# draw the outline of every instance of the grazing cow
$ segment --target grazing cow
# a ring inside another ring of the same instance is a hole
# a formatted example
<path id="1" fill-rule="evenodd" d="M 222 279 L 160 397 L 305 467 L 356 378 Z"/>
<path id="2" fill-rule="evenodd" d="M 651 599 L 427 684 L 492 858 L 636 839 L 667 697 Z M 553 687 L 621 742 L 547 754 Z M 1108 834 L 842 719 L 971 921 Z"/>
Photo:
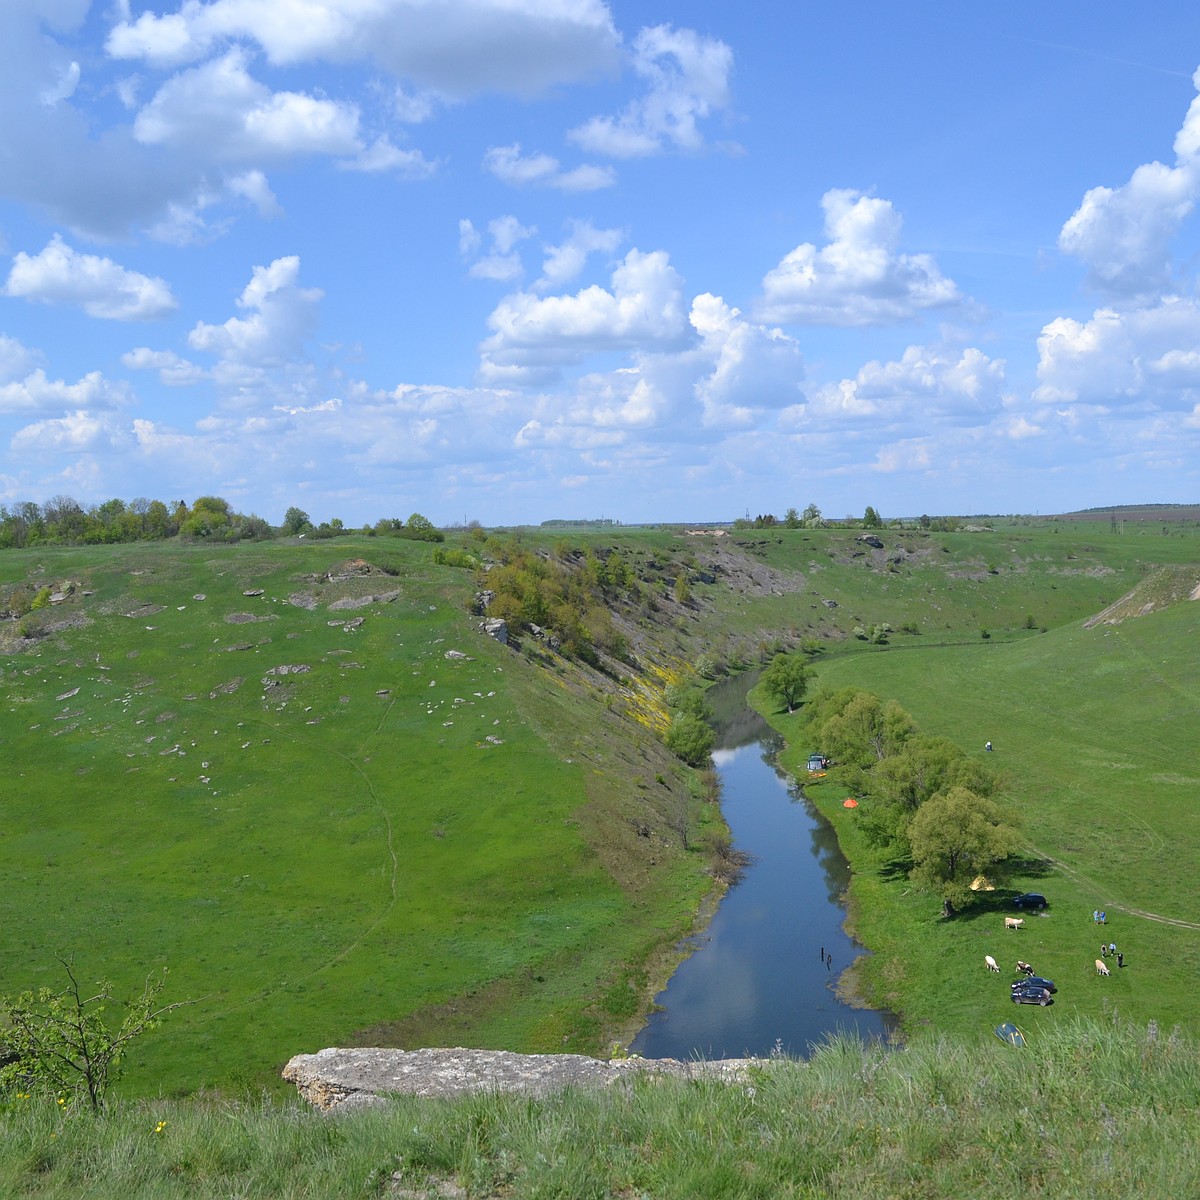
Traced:
<path id="1" fill-rule="evenodd" d="M 1024 923 L 1024 918 L 1019 918 L 1005 917 L 1004 920 L 1006 930 L 1010 929 L 1015 930 L 1020 929 Z"/>
<path id="2" fill-rule="evenodd" d="M 1095 964 L 1097 974 L 1104 976 L 1110 976 L 1110 971 L 1106 963 L 1101 959 L 1096 959 Z"/>
<path id="3" fill-rule="evenodd" d="M 1022 973 L 1027 976 L 1031 976 L 1035 973 L 1032 965 L 1021 960 L 1018 960 L 1015 968 L 1019 973 Z"/>
<path id="4" fill-rule="evenodd" d="M 999 973 L 999 968 L 994 958 L 990 955 L 985 955 L 985 965 L 988 970 Z"/>

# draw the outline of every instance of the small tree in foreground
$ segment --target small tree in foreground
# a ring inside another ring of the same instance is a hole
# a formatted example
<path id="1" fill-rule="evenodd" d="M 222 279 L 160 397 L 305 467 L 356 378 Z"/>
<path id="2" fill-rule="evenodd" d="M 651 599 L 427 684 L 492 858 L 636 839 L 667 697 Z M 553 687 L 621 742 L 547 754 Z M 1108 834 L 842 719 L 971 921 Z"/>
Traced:
<path id="1" fill-rule="evenodd" d="M 163 1015 L 184 1002 L 158 1006 L 158 999 L 165 983 L 166 969 L 158 976 L 148 976 L 141 995 L 124 1003 L 124 1017 L 114 1029 L 104 1018 L 107 1004 L 112 1000 L 112 983 L 97 981 L 94 994 L 86 995 L 69 961 L 59 958 L 70 982 L 60 993 L 46 988 L 0 999 L 0 1038 L 5 1060 L 0 1070 L 0 1087 L 43 1087 L 54 1092 L 85 1095 L 94 1112 L 101 1110 L 108 1087 L 118 1078 L 126 1049 L 133 1040 L 158 1026 Z"/>

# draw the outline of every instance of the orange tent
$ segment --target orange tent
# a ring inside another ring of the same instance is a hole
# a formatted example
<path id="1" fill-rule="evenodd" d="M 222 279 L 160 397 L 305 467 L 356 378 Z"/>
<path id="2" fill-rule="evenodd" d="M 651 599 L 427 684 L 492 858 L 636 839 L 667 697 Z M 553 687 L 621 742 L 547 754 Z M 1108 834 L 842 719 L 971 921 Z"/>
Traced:
<path id="1" fill-rule="evenodd" d="M 843 802 L 843 806 L 847 808 L 854 808 L 858 806 L 858 801 L 853 798 L 848 798 Z"/>

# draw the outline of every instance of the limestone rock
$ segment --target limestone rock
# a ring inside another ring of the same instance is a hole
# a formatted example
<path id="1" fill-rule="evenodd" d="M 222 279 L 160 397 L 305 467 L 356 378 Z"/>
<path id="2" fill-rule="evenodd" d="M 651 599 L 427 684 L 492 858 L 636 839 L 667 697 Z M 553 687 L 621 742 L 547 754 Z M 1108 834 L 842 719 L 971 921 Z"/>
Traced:
<path id="1" fill-rule="evenodd" d="M 481 631 L 505 645 L 508 643 L 508 627 L 507 622 L 499 618 L 486 618 L 480 624 Z"/>
<path id="2" fill-rule="evenodd" d="M 489 1091 L 538 1097 L 569 1087 L 606 1088 L 640 1075 L 686 1079 L 713 1078 L 729 1082 L 743 1082 L 752 1067 L 766 1067 L 769 1060 L 735 1059 L 687 1063 L 670 1059 L 622 1059 L 607 1061 L 571 1054 L 524 1055 L 506 1051 L 457 1049 L 326 1048 L 314 1054 L 296 1055 L 285 1066 L 282 1077 L 295 1084 L 303 1098 L 321 1110 L 361 1107 L 382 1103 L 388 1094 L 446 1097 Z"/>

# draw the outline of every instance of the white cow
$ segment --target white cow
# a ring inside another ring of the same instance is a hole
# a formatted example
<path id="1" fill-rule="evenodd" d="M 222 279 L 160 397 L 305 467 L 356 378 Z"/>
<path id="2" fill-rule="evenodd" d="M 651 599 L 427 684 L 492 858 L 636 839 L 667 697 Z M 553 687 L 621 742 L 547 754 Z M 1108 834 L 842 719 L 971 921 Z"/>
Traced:
<path id="1" fill-rule="evenodd" d="M 1020 918 L 1004 917 L 1006 931 L 1009 929 L 1015 930 L 1020 929 L 1024 923 L 1024 919 Z"/>
<path id="2" fill-rule="evenodd" d="M 1101 959 L 1096 959 L 1095 964 L 1096 970 L 1098 975 L 1106 976 L 1110 976 L 1110 971 L 1106 963 Z"/>
<path id="3" fill-rule="evenodd" d="M 990 955 L 985 955 L 985 965 L 988 970 L 999 973 L 999 967 L 994 958 Z"/>

